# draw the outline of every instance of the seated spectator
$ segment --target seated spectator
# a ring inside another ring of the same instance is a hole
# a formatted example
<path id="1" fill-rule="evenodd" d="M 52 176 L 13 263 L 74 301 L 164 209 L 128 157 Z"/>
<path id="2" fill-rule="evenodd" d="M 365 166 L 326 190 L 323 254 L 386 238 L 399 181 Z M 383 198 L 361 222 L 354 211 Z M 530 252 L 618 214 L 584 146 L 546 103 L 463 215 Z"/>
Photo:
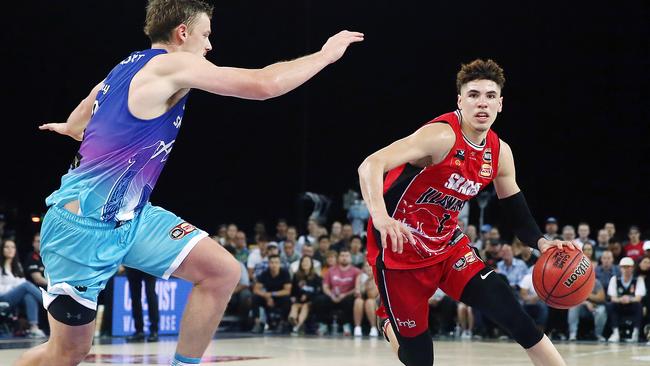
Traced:
<path id="1" fill-rule="evenodd" d="M 603 252 L 609 249 L 609 238 L 610 240 L 609 233 L 604 229 L 599 229 L 597 239 L 597 243 L 594 247 L 595 257 L 597 261 L 600 261 Z"/>
<path id="2" fill-rule="evenodd" d="M 312 302 L 314 298 L 322 293 L 322 280 L 315 270 L 314 265 L 314 260 L 309 256 L 303 256 L 300 260 L 300 266 L 293 278 L 291 290 L 291 298 L 292 304 L 289 316 L 289 323 L 293 326 L 292 333 L 297 334 L 303 331 L 303 326 L 309 315 Z"/>
<path id="3" fill-rule="evenodd" d="M 29 253 L 25 262 L 25 264 L 27 279 L 34 284 L 39 287 L 46 289 L 48 284 L 44 274 L 44 267 L 40 253 L 40 233 L 38 232 L 34 234 L 32 243 L 33 247 L 33 252 Z"/>
<path id="4" fill-rule="evenodd" d="M 248 316 L 249 312 L 252 307 L 252 294 L 250 288 L 250 280 L 247 269 L 243 263 L 239 262 L 241 266 L 241 271 L 240 280 L 234 290 L 228 305 L 228 309 L 233 309 L 239 319 L 239 327 L 242 332 L 250 329 L 249 319 Z M 236 252 L 234 247 L 230 246 L 224 248 L 234 256 Z"/>
<path id="5" fill-rule="evenodd" d="M 318 247 L 316 252 L 315 253 L 313 258 L 322 262 L 325 262 L 325 259 L 330 249 L 331 242 L 330 241 L 329 236 L 325 235 L 321 235 L 323 236 L 318 237 L 317 244 L 318 242 Z"/>
<path id="6" fill-rule="evenodd" d="M 286 236 L 285 240 L 278 242 L 279 246 L 283 251 L 284 244 L 286 241 L 290 241 L 294 243 L 294 250 L 300 257 L 302 254 L 302 247 L 298 247 L 297 241 L 298 239 L 296 226 L 289 226 L 287 229 Z"/>
<path id="7" fill-rule="evenodd" d="M 352 259 L 352 263 L 355 267 L 362 268 L 366 261 L 366 256 L 364 252 L 362 252 L 362 240 L 360 236 L 354 235 L 350 241 L 350 251 Z"/>
<path id="8" fill-rule="evenodd" d="M 274 241 L 278 242 L 279 244 L 283 242 L 287 239 L 287 235 L 288 225 L 287 220 L 283 218 L 279 218 L 277 222 L 276 227 L 276 232 L 275 236 Z"/>
<path id="9" fill-rule="evenodd" d="M 340 250 L 344 248 L 350 249 L 350 243 L 351 239 L 354 234 L 353 228 L 351 224 L 347 224 L 342 225 L 341 234 L 341 238 L 338 242 L 332 243 L 332 247 L 330 249 L 336 250 L 338 252 L 342 251 Z"/>
<path id="10" fill-rule="evenodd" d="M 474 326 L 474 316 L 472 307 L 465 304 L 461 302 L 457 302 L 457 316 L 458 324 L 460 331 L 460 338 L 468 340 L 472 338 Z"/>
<path id="11" fill-rule="evenodd" d="M 360 275 L 361 270 L 351 265 L 351 256 L 348 249 L 342 249 L 338 258 L 338 265 L 329 269 L 326 275 L 323 279 L 323 295 L 315 299 L 314 304 L 314 312 L 320 316 L 321 320 L 327 323 L 332 317 L 333 310 L 341 310 L 341 318 L 337 319 L 343 325 L 344 335 L 351 335 L 351 328 L 350 324 L 352 316 L 356 287 L 356 278 Z M 331 331 L 336 332 L 337 328 Z"/>
<path id="12" fill-rule="evenodd" d="M 39 309 L 42 304 L 42 296 L 40 291 L 37 286 L 25 280 L 22 266 L 18 259 L 16 245 L 13 240 L 5 240 L 2 244 L 2 250 L 0 254 L 0 258 L 2 265 L 0 280 L 0 302 L 8 302 L 12 308 L 21 303 L 25 305 L 26 314 L 30 327 L 27 333 L 29 337 L 45 337 L 45 333 L 38 327 L 39 319 Z"/>
<path id="13" fill-rule="evenodd" d="M 338 265 L 338 253 L 333 250 L 329 250 L 325 258 L 324 265 L 323 264 L 320 272 L 320 276 L 324 279 L 327 274 L 328 270 Z"/>
<path id="14" fill-rule="evenodd" d="M 362 268 L 362 273 L 356 278 L 356 288 L 355 297 L 353 308 L 354 326 L 354 336 L 358 337 L 362 336 L 362 330 L 361 325 L 364 313 L 370 325 L 369 337 L 378 337 L 377 323 L 376 322 L 377 318 L 375 313 L 377 309 L 377 304 L 376 299 L 379 295 L 378 290 L 374 281 L 372 270 L 369 264 L 366 261 Z"/>
<path id="15" fill-rule="evenodd" d="M 629 241 L 623 246 L 624 250 L 625 256 L 631 258 L 635 261 L 639 260 L 643 257 L 644 253 L 643 247 L 643 243 L 640 238 L 640 229 L 636 226 L 631 226 L 629 230 L 628 235 Z"/>
<path id="16" fill-rule="evenodd" d="M 590 228 L 589 224 L 585 222 L 581 222 L 578 226 L 578 236 L 575 240 L 583 245 L 588 243 L 592 245 L 592 246 L 596 244 L 594 240 L 590 238 L 589 239 L 590 232 Z"/>
<path id="17" fill-rule="evenodd" d="M 523 305 L 524 310 L 534 319 L 535 323 L 540 331 L 544 332 L 547 324 L 549 311 L 547 304 L 540 300 L 534 288 L 532 280 L 533 266 L 529 270 L 522 278 L 519 284 L 519 292 Z"/>
<path id="18" fill-rule="evenodd" d="M 280 255 L 279 247 L 277 243 L 272 241 L 266 245 L 267 251 L 267 256 L 260 262 L 256 264 L 254 270 L 254 274 L 255 278 L 263 272 L 269 268 L 268 258 L 275 255 L 280 256 L 281 268 L 289 270 L 289 263 L 283 258 Z"/>
<path id="19" fill-rule="evenodd" d="M 638 276 L 643 278 L 646 289 L 646 294 L 642 298 L 641 302 L 643 307 L 643 313 L 644 315 L 642 323 L 642 327 L 645 331 L 645 337 L 648 341 L 648 345 L 650 345 L 650 280 L 650 256 L 644 256 L 638 265 L 637 276 Z"/>
<path id="20" fill-rule="evenodd" d="M 331 243 L 335 243 L 339 242 L 342 238 L 342 223 L 338 221 L 334 221 L 331 226 L 330 235 L 330 241 Z"/>
<path id="21" fill-rule="evenodd" d="M 300 260 L 300 256 L 295 250 L 295 244 L 293 241 L 289 240 L 285 240 L 283 247 L 282 245 L 281 257 L 283 261 L 288 263 L 292 263 L 298 260 Z"/>
<path id="22" fill-rule="evenodd" d="M 474 246 L 480 251 L 485 251 L 487 248 L 487 242 L 490 230 L 491 230 L 492 226 L 488 224 L 485 224 L 480 227 L 480 231 L 479 236 L 475 242 Z M 496 243 L 499 244 L 501 243 Z"/>
<path id="23" fill-rule="evenodd" d="M 274 321 L 273 313 L 279 313 L 277 319 L 287 319 L 290 310 L 291 304 L 290 296 L 291 292 L 291 279 L 289 273 L 286 269 L 282 269 L 279 255 L 269 255 L 269 268 L 259 275 L 256 280 L 253 290 L 253 299 L 252 303 L 254 320 L 254 325 L 253 332 L 259 333 L 263 331 L 262 322 L 260 318 L 260 307 L 264 308 L 266 316 L 266 325 L 270 329 L 274 329 L 281 330 L 281 323 Z"/>
<path id="24" fill-rule="evenodd" d="M 528 267 L 524 261 L 520 259 L 514 258 L 512 248 L 509 244 L 502 245 L 501 256 L 502 260 L 497 263 L 497 272 L 506 276 L 509 283 L 516 295 L 519 293 L 518 286 L 524 276 L 528 271 Z"/>
<path id="25" fill-rule="evenodd" d="M 301 235 L 298 239 L 296 248 L 300 252 L 303 246 L 308 243 L 314 245 L 319 237 L 318 233 L 320 228 L 316 219 L 310 218 L 307 223 L 307 234 Z"/>
<path id="26" fill-rule="evenodd" d="M 469 224 L 471 225 L 467 225 L 464 231 L 465 235 L 469 238 L 470 242 L 470 245 L 475 245 L 478 238 L 478 235 L 476 226 Z M 476 248 L 480 250 L 482 248 Z"/>
<path id="27" fill-rule="evenodd" d="M 497 242 L 503 244 L 498 227 L 495 226 L 490 228 L 488 235 L 488 239 L 492 241 L 493 242 Z"/>
<path id="28" fill-rule="evenodd" d="M 605 288 L 609 288 L 610 279 L 613 277 L 620 277 L 621 273 L 618 265 L 614 264 L 614 257 L 611 251 L 608 250 L 603 252 L 600 265 L 595 268 L 596 274 L 596 278 L 601 284 Z M 606 294 L 608 302 L 609 300 L 608 295 Z"/>
<path id="29" fill-rule="evenodd" d="M 545 226 L 545 230 L 544 237 L 548 240 L 552 240 L 561 239 L 561 237 L 558 233 L 558 222 L 556 218 L 554 217 L 549 217 L 546 219 Z"/>
<path id="30" fill-rule="evenodd" d="M 226 233 L 226 237 L 225 235 L 223 246 L 235 246 L 235 241 L 237 232 L 239 231 L 237 225 L 233 223 L 232 223 L 227 226 Z"/>
<path id="31" fill-rule="evenodd" d="M 616 228 L 614 223 L 612 222 L 606 222 L 603 227 L 608 233 L 610 239 L 611 239 L 616 237 Z"/>
<path id="32" fill-rule="evenodd" d="M 515 258 L 523 260 L 529 268 L 533 266 L 536 262 L 538 258 L 533 249 L 525 245 L 516 237 L 513 241 L 512 248 Z"/>
<path id="33" fill-rule="evenodd" d="M 491 240 L 487 240 L 484 242 L 485 248 L 481 253 L 481 256 L 486 265 L 491 268 L 496 268 L 497 264 L 501 259 L 501 244 L 497 242 L 492 242 Z"/>
<path id="34" fill-rule="evenodd" d="M 223 246 L 225 244 L 225 240 L 227 228 L 227 224 L 222 224 L 218 226 L 216 234 L 211 236 L 212 240 L 213 239 Z"/>
<path id="35" fill-rule="evenodd" d="M 581 304 L 571 308 L 568 311 L 569 341 L 576 341 L 578 332 L 579 322 L 584 319 L 593 319 L 594 321 L 595 334 L 598 341 L 603 341 L 607 340 L 603 336 L 603 332 L 607 319 L 607 313 L 605 303 L 606 300 L 604 288 L 599 280 L 593 282 L 594 284 L 593 289 L 586 300 Z M 585 246 L 592 246 L 589 244 L 585 244 Z"/>
<path id="36" fill-rule="evenodd" d="M 627 341 L 632 342 L 638 342 L 642 316 L 642 311 L 641 300 L 646 294 L 645 284 L 642 278 L 636 277 L 633 272 L 634 270 L 634 260 L 629 257 L 624 257 L 619 264 L 621 272 L 621 277 L 611 277 L 607 292 L 611 299 L 611 303 L 608 315 L 611 319 L 612 333 L 608 340 L 610 342 L 618 342 L 620 339 L 619 329 L 621 316 L 628 316 L 632 318 L 633 324 L 632 337 Z"/>
<path id="37" fill-rule="evenodd" d="M 247 240 L 245 232 L 241 231 L 238 231 L 235 236 L 234 244 L 235 252 L 235 258 L 240 262 L 246 264 L 248 260 L 249 252 Z"/>
<path id="38" fill-rule="evenodd" d="M 617 239 L 616 238 L 612 238 L 611 240 L 610 238 L 609 249 L 613 255 L 615 264 L 616 263 L 620 263 L 620 260 L 625 256 L 621 242 Z"/>
<path id="39" fill-rule="evenodd" d="M 313 258 L 314 248 L 310 245 L 308 244 L 303 246 L 302 256 L 308 256 L 312 258 Z M 299 260 L 292 262 L 290 265 L 290 272 L 293 276 L 298 270 L 300 265 L 300 261 Z M 316 260 L 313 260 L 314 268 L 315 272 L 317 273 L 321 273 L 321 262 Z"/>
<path id="40" fill-rule="evenodd" d="M 575 228 L 571 225 L 565 225 L 562 230 L 562 234 L 561 236 L 562 240 L 567 241 L 572 241 L 576 239 L 576 235 Z"/>
<path id="41" fill-rule="evenodd" d="M 265 235 L 263 235 L 258 237 L 257 242 L 257 248 L 253 249 L 249 254 L 247 261 L 247 269 L 249 273 L 249 278 L 256 278 L 255 269 L 260 263 L 268 260 L 267 246 L 269 242 Z"/>
<path id="42" fill-rule="evenodd" d="M 598 265 L 596 260 L 595 257 L 594 251 L 594 247 L 595 246 L 590 243 L 584 243 L 582 247 L 583 254 L 590 259 L 591 262 L 594 267 L 594 268 Z"/>
<path id="43" fill-rule="evenodd" d="M 434 294 L 429 300 L 429 330 L 432 335 L 438 334 L 442 336 L 453 335 L 454 329 L 455 319 L 457 311 L 457 302 L 448 296 L 439 287 Z"/>

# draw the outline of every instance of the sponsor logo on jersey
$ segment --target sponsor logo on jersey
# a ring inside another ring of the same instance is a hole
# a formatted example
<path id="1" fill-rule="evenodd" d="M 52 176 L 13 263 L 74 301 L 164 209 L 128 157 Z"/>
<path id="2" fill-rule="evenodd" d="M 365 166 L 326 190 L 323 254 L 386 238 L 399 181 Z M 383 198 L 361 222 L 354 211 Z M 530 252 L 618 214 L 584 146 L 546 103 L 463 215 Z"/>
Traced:
<path id="1" fill-rule="evenodd" d="M 487 163 L 490 163 L 492 160 L 492 155 L 491 148 L 486 148 L 483 154 L 483 161 Z"/>
<path id="2" fill-rule="evenodd" d="M 456 261 L 452 267 L 454 269 L 458 271 L 460 271 L 466 267 L 467 266 L 467 262 L 465 258 L 466 257 L 461 257 Z"/>
<path id="3" fill-rule="evenodd" d="M 465 160 L 465 151 L 461 149 L 457 149 L 455 154 L 454 157 L 460 160 Z"/>
<path id="4" fill-rule="evenodd" d="M 483 163 L 479 172 L 479 175 L 483 177 L 488 178 L 492 176 L 492 165 L 487 163 Z"/>
<path id="5" fill-rule="evenodd" d="M 477 258 L 472 250 L 464 255 L 464 257 L 468 265 L 469 264 L 477 261 Z"/>
<path id="6" fill-rule="evenodd" d="M 143 57 L 146 55 L 140 53 L 136 53 L 131 55 L 121 62 L 119 63 L 122 65 L 128 64 L 129 63 L 133 63 L 138 61 Z"/>
<path id="7" fill-rule="evenodd" d="M 416 327 L 416 322 L 413 320 L 408 319 L 404 321 L 402 321 L 398 318 L 396 318 L 396 320 L 398 324 L 398 326 L 402 327 L 406 327 L 410 329 Z"/>
<path id="8" fill-rule="evenodd" d="M 170 234 L 171 239 L 175 240 L 179 240 L 181 239 L 188 234 L 196 230 L 196 228 L 192 225 L 186 222 L 184 222 L 180 224 L 171 229 Z"/>
<path id="9" fill-rule="evenodd" d="M 457 173 L 452 173 L 446 183 L 445 181 L 444 187 L 460 193 L 465 195 L 472 196 L 476 195 L 480 190 L 482 186 L 482 183 L 477 183 L 471 180 L 464 177 Z"/>
<path id="10" fill-rule="evenodd" d="M 571 275 L 564 281 L 564 285 L 569 288 L 573 285 L 578 278 L 583 276 L 586 274 L 587 270 L 591 265 L 591 261 L 587 258 L 583 256 L 580 262 Z"/>

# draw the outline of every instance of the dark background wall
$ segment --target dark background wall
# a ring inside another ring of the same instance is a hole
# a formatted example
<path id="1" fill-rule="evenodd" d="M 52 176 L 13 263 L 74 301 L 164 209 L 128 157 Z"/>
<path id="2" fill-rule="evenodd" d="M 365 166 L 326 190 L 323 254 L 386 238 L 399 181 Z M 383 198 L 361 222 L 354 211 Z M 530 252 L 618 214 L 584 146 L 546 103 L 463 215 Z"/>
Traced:
<path id="1" fill-rule="evenodd" d="M 505 68 L 504 110 L 493 127 L 511 146 L 515 155 L 518 180 L 538 221 L 552 214 L 564 224 L 587 220 L 594 229 L 611 219 L 623 229 L 634 222 L 648 229 L 648 145 L 650 116 L 648 98 L 650 14 L 647 1 L 620 1 L 603 6 L 544 2 L 462 2 L 306 1 L 217 1 L 212 22 L 212 51 L 207 58 L 219 65 L 255 68 L 317 51 L 329 36 L 342 29 L 364 31 L 367 41 L 352 46 L 343 58 L 300 88 L 275 100 L 256 102 L 192 92 L 180 136 L 151 200 L 212 232 L 218 223 L 233 221 L 249 229 L 257 219 L 271 220 L 282 215 L 294 223 L 303 220 L 297 198 L 304 190 L 326 194 L 334 200 L 332 218 L 341 217 L 341 195 L 350 188 L 358 189 L 356 167 L 369 153 L 409 133 L 428 120 L 455 108 L 455 76 L 460 64 L 478 57 L 495 59 Z M 0 187 L 0 211 L 6 211 L 10 225 L 29 236 L 29 214 L 45 212 L 44 197 L 56 188 L 79 144 L 69 139 L 36 130 L 39 123 L 64 120 L 73 108 L 112 67 L 132 51 L 150 47 L 142 30 L 145 0 L 16 2 L 3 11 L 6 20 L 2 56 L 3 139 L 0 145 L 4 166 Z M 487 222 L 504 225 L 495 202 L 488 212 Z"/>

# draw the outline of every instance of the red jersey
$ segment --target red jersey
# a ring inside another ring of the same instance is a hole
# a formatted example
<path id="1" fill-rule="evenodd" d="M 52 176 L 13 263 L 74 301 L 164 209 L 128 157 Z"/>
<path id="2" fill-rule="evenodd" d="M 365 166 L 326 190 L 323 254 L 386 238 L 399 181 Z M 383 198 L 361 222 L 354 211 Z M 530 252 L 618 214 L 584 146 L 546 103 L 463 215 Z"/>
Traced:
<path id="1" fill-rule="evenodd" d="M 635 261 L 637 261 L 643 257 L 644 253 L 643 247 L 644 243 L 643 241 L 639 241 L 637 244 L 633 244 L 629 243 L 624 247 L 625 256 L 630 257 Z"/>
<path id="2" fill-rule="evenodd" d="M 384 198 L 388 212 L 393 218 L 406 224 L 410 229 L 416 243 L 405 242 L 402 254 L 392 252 L 390 242 L 387 249 L 381 248 L 381 238 L 373 225 L 372 218 L 368 223 L 368 260 L 371 265 L 375 265 L 380 254 L 387 269 L 411 269 L 429 266 L 446 259 L 455 245 L 469 240 L 457 230 L 457 220 L 459 213 L 470 199 L 476 195 L 492 181 L 497 174 L 500 145 L 500 141 L 496 133 L 490 130 L 483 145 L 479 146 L 468 140 L 462 133 L 460 123 L 460 110 L 442 115 L 427 123 L 446 123 L 455 131 L 456 139 L 454 145 L 445 158 L 440 163 L 422 168 L 416 167 L 407 163 L 391 170 L 387 173 L 384 182 Z"/>

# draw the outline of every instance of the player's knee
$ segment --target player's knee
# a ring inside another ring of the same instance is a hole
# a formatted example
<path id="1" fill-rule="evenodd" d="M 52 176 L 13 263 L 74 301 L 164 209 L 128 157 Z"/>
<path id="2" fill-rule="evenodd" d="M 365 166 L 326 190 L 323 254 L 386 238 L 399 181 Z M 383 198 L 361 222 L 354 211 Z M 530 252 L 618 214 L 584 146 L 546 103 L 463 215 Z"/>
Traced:
<path id="1" fill-rule="evenodd" d="M 402 336 L 398 337 L 399 343 L 398 357 L 403 364 L 407 366 L 432 366 L 434 362 L 433 345 L 430 335 L 427 330 L 415 337 L 404 337 Z"/>
<path id="2" fill-rule="evenodd" d="M 89 353 L 93 342 L 68 342 L 62 343 L 49 340 L 47 350 L 49 357 L 58 361 L 60 364 L 77 365 L 84 361 L 84 360 Z"/>
<path id="3" fill-rule="evenodd" d="M 520 345 L 526 349 L 530 348 L 539 342 L 542 338 L 543 334 L 535 325 L 534 321 L 524 310 L 515 297 L 508 284 L 498 276 L 489 273 L 490 270 L 486 268 L 470 280 L 466 286 L 460 300 L 470 306 L 475 307 L 511 334 L 511 335 Z"/>

